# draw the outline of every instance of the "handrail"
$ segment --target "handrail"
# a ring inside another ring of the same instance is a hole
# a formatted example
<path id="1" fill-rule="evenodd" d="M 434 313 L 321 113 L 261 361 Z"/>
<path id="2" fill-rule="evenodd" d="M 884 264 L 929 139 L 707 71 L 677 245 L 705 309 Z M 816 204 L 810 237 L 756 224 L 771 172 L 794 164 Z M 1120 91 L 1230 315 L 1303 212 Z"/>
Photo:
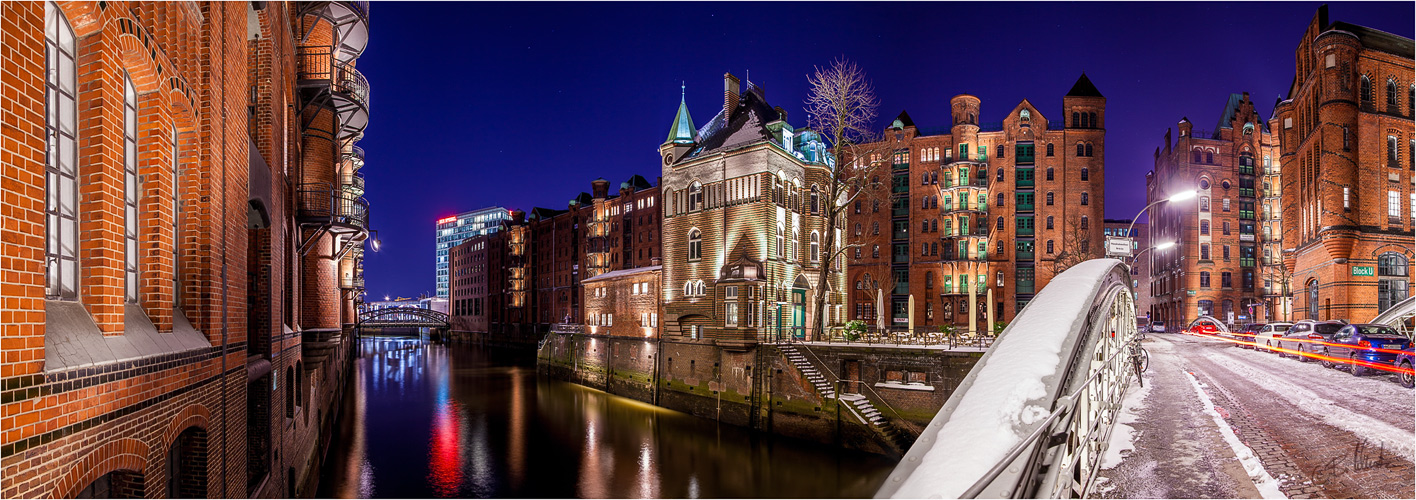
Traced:
<path id="1" fill-rule="evenodd" d="M 817 363 L 821 367 L 834 379 L 835 394 L 836 404 L 841 404 L 841 397 L 842 388 L 840 384 L 846 381 L 838 375 L 831 371 L 823 361 L 811 351 L 809 346 L 802 344 L 801 346 Z M 868 390 L 895 415 L 896 419 L 903 421 L 903 416 L 895 409 L 880 395 L 872 388 L 857 380 L 859 386 L 864 387 Z"/>
<path id="2" fill-rule="evenodd" d="M 331 91 L 347 94 L 363 108 L 369 109 L 369 85 L 367 79 L 353 66 L 336 58 L 332 46 L 305 46 L 297 48 L 296 60 L 298 80 L 328 82 Z"/>
<path id="3" fill-rule="evenodd" d="M 309 217 L 329 217 L 333 223 L 349 224 L 365 228 L 368 228 L 368 216 L 369 206 L 368 201 L 361 196 L 354 195 L 341 189 L 336 189 L 326 183 L 316 182 L 301 184 L 298 190 L 299 200 L 299 210 L 302 215 Z"/>
<path id="4" fill-rule="evenodd" d="M 1094 436 L 1097 432 L 1109 433 L 1131 375 L 1120 354 L 1133 341 L 1136 326 L 1129 274 L 1123 262 L 1113 259 L 1095 259 L 1072 267 L 1052 280 L 995 341 L 994 345 L 978 360 L 876 496 L 1003 497 L 1085 495 L 1099 465 L 1106 436 Z M 976 440 L 981 426 L 996 427 L 998 417 L 1010 423 L 1013 439 Z M 1073 467 L 1085 459 L 1086 468 L 1074 483 Z M 1039 440 L 1049 429 L 1053 431 L 1049 439 Z"/>

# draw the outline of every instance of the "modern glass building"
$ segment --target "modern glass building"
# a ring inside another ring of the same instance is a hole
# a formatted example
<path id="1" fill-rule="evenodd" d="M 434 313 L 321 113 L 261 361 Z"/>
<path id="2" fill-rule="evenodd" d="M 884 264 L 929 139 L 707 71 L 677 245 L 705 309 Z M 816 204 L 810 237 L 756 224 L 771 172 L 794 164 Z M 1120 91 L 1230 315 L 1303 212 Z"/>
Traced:
<path id="1" fill-rule="evenodd" d="M 500 222 L 509 218 L 508 209 L 494 206 L 442 218 L 436 222 L 436 297 L 447 298 L 449 294 L 449 276 L 450 272 L 449 249 L 466 239 L 476 236 L 497 232 Z"/>

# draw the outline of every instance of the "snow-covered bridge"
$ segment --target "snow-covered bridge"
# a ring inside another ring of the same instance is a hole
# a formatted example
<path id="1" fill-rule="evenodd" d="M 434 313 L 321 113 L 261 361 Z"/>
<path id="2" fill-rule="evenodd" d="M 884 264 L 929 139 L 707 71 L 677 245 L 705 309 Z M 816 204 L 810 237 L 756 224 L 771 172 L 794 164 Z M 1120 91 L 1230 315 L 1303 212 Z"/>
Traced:
<path id="1" fill-rule="evenodd" d="M 877 497 L 947 497 L 1082 497 L 1091 488 L 1122 399 L 1135 374 L 1128 354 L 1136 336 L 1136 322 L 1129 268 L 1117 259 L 1095 259 L 1072 267 L 1058 276 L 1021 312 L 973 368 L 885 482 Z"/>

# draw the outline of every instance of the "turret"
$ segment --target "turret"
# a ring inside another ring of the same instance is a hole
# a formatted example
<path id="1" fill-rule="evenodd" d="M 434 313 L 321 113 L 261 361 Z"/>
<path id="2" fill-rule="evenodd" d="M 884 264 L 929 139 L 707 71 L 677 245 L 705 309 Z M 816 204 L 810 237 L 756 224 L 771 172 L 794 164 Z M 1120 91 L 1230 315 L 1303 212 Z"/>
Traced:
<path id="1" fill-rule="evenodd" d="M 686 86 L 681 85 L 681 101 L 676 115 L 672 123 L 666 140 L 660 147 L 660 155 L 664 166 L 667 167 L 680 159 L 690 151 L 696 144 L 696 130 L 686 105 Z"/>

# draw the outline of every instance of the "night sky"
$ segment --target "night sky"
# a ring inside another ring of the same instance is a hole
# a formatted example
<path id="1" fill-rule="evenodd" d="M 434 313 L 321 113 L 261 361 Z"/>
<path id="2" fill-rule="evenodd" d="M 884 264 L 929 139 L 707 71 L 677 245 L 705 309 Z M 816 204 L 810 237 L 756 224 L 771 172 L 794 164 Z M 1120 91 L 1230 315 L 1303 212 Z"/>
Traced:
<path id="1" fill-rule="evenodd" d="M 793 126 L 805 127 L 804 103 L 808 73 L 842 55 L 864 67 L 880 98 L 880 128 L 906 109 L 919 127 L 948 126 L 950 97 L 964 92 L 982 98 L 981 122 L 995 122 L 1026 97 L 1050 119 L 1058 119 L 1064 94 L 1084 71 L 1107 99 L 1106 217 L 1130 219 L 1144 204 L 1144 178 L 1166 131 L 1187 115 L 1198 129 L 1213 129 L 1230 93 L 1248 91 L 1265 120 L 1294 77 L 1293 51 L 1320 3 L 827 3 L 467 3 L 377 2 L 370 8 L 371 40 L 358 65 L 371 84 L 371 121 L 365 137 L 367 192 L 383 251 L 365 254 L 369 299 L 434 292 L 434 221 L 445 215 L 495 205 L 529 211 L 534 206 L 561 209 L 600 176 L 617 185 L 637 173 L 655 182 L 659 174 L 657 147 L 664 140 L 678 104 L 682 81 L 695 126 L 702 126 L 722 105 L 722 76 L 727 71 L 764 88 L 769 102 L 785 109 Z M 1412 2 L 1362 3 L 1332 2 L 1328 17 L 1411 38 L 1416 15 Z"/>

